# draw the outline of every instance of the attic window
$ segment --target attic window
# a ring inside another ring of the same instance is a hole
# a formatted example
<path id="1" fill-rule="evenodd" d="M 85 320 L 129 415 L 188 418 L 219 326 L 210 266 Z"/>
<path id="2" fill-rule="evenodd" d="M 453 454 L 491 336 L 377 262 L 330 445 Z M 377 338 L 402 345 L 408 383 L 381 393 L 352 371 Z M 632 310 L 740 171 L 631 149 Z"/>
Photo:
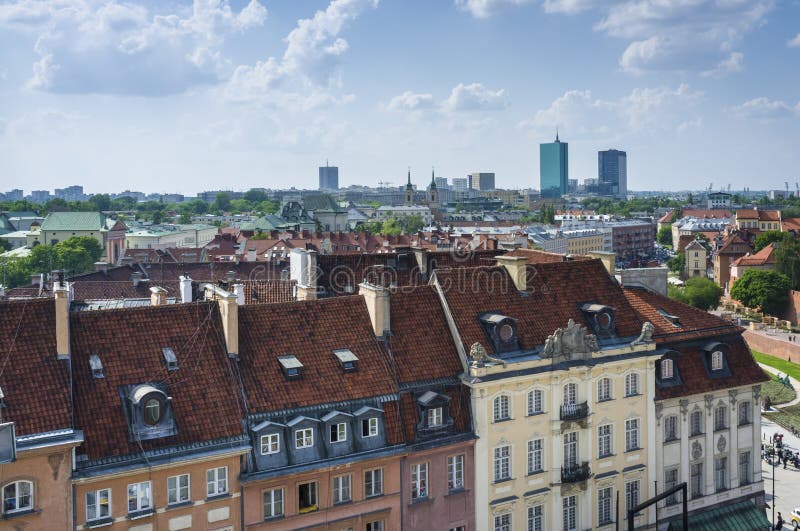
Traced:
<path id="1" fill-rule="evenodd" d="M 664 309 L 659 308 L 659 314 L 669 321 L 672 325 L 678 327 L 682 327 L 679 316 L 669 314 Z"/>
<path id="2" fill-rule="evenodd" d="M 338 349 L 333 351 L 335 355 L 338 359 L 344 372 L 352 372 L 356 370 L 357 366 L 358 358 L 348 349 Z"/>
<path id="3" fill-rule="evenodd" d="M 104 370 L 102 362 L 100 358 L 97 354 L 94 354 L 89 356 L 89 362 L 93 377 L 96 379 L 100 379 L 104 378 Z"/>
<path id="4" fill-rule="evenodd" d="M 580 307 L 591 328 L 593 333 L 599 338 L 607 339 L 615 336 L 615 309 L 606 305 L 595 303 L 586 303 Z"/>
<path id="5" fill-rule="evenodd" d="M 166 363 L 167 369 L 170 372 L 178 369 L 179 366 L 177 358 L 173 350 L 168 347 L 166 347 L 161 349 Z"/>
<path id="6" fill-rule="evenodd" d="M 278 356 L 278 360 L 287 379 L 297 379 L 301 377 L 303 366 L 301 362 L 293 355 Z"/>
<path id="7" fill-rule="evenodd" d="M 495 352 L 498 353 L 511 352 L 519 350 L 519 342 L 517 334 L 517 325 L 516 320 L 499 313 L 489 312 L 479 316 L 479 319 L 485 332 L 491 341 Z"/>

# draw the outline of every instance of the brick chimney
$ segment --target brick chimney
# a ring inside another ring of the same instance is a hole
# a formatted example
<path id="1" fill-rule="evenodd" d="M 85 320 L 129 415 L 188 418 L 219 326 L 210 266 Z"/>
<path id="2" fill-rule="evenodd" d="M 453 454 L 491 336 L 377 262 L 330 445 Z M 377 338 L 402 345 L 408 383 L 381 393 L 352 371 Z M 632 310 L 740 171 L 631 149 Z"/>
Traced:
<path id="1" fill-rule="evenodd" d="M 294 248 L 290 255 L 290 278 L 297 283 L 297 300 L 312 300 L 317 298 L 317 280 L 318 276 L 317 265 L 317 252 L 312 250 L 307 250 Z"/>
<path id="2" fill-rule="evenodd" d="M 152 307 L 153 306 L 167 305 L 167 292 L 165 288 L 155 286 L 150 288 L 151 295 L 150 298 Z"/>
<path id="3" fill-rule="evenodd" d="M 220 289 L 215 295 L 218 303 L 221 316 L 228 355 L 234 357 L 238 356 L 238 304 L 236 295 L 228 293 L 223 294 Z"/>
<path id="4" fill-rule="evenodd" d="M 378 337 L 385 337 L 386 333 L 391 331 L 390 320 L 389 290 L 384 287 L 364 282 L 359 285 L 359 294 L 363 296 L 365 300 L 372 324 L 374 333 Z"/>
<path id="5" fill-rule="evenodd" d="M 183 303 L 187 303 L 192 302 L 193 296 L 192 284 L 192 280 L 187 273 L 179 277 L 180 285 L 181 299 Z"/>
<path id="6" fill-rule="evenodd" d="M 593 258 L 600 259 L 607 270 L 610 276 L 615 276 L 616 272 L 615 267 L 616 258 L 616 254 L 612 252 L 596 251 L 591 251 L 586 254 Z"/>
<path id="7" fill-rule="evenodd" d="M 53 289 L 55 305 L 56 331 L 56 347 L 58 359 L 69 359 L 70 355 L 69 307 L 70 302 L 69 287 L 62 277 L 63 273 L 59 271 L 54 271 L 52 275 L 53 281 Z"/>
<path id="8" fill-rule="evenodd" d="M 500 255 L 495 257 L 497 264 L 503 266 L 508 272 L 512 279 L 517 290 L 521 291 L 525 291 L 527 286 L 527 259 L 523 257 L 508 256 L 504 255 Z"/>

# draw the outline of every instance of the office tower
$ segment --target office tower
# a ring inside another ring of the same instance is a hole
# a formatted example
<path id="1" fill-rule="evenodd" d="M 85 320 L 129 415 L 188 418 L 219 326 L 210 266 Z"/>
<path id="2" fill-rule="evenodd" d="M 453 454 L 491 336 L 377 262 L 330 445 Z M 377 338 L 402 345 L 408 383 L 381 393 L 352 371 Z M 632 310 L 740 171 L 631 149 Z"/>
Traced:
<path id="1" fill-rule="evenodd" d="M 449 188 L 448 181 L 446 177 L 435 177 L 435 183 L 438 189 L 443 190 L 447 189 Z"/>
<path id="2" fill-rule="evenodd" d="M 322 167 L 319 167 L 319 190 L 337 190 L 339 187 L 338 181 L 339 175 L 337 166 L 329 166 L 326 160 L 326 166 Z"/>
<path id="3" fill-rule="evenodd" d="M 540 194 L 542 198 L 559 198 L 567 193 L 568 189 L 568 143 L 561 142 L 557 133 L 555 141 L 551 143 L 540 144 Z"/>
<path id="4" fill-rule="evenodd" d="M 598 152 L 598 183 L 601 195 L 620 197 L 627 197 L 627 159 L 626 152 L 613 149 Z"/>
<path id="5" fill-rule="evenodd" d="M 495 189 L 495 174 L 493 173 L 476 172 L 468 175 L 467 177 L 469 185 L 469 189 L 482 191 Z"/>
<path id="6" fill-rule="evenodd" d="M 468 185 L 468 178 L 458 178 L 456 177 L 452 179 L 452 187 L 453 191 L 458 192 L 466 192 Z"/>

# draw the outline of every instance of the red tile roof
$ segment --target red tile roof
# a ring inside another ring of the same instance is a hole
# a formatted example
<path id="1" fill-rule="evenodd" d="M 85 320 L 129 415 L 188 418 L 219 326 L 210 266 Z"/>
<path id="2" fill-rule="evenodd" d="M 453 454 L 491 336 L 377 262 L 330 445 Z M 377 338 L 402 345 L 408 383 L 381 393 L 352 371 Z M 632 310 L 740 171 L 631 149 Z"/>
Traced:
<path id="1" fill-rule="evenodd" d="M 71 336 L 76 425 L 85 432 L 85 442 L 79 450 L 91 459 L 132 454 L 146 450 L 237 436 L 242 433 L 241 421 L 245 413 L 239 402 L 240 388 L 228 365 L 220 315 L 216 302 L 199 303 L 91 312 L 71 313 Z M 177 429 L 177 435 L 141 442 L 141 446 L 130 441 L 128 426 L 120 395 L 120 386 L 159 382 L 165 384 L 172 403 Z M 180 367 L 174 372 L 167 372 L 162 352 L 163 347 L 173 348 Z M 100 355 L 106 377 L 100 379 L 93 378 L 88 359 L 93 354 Z"/>
<path id="2" fill-rule="evenodd" d="M 782 227 L 784 231 L 788 231 L 792 230 L 798 232 L 796 231 L 800 231 L 800 217 L 793 217 L 789 218 L 783 218 L 781 222 L 782 223 Z"/>
<path id="3" fill-rule="evenodd" d="M 566 256 L 560 254 L 544 251 L 532 249 L 517 249 L 507 253 L 507 256 L 522 257 L 526 258 L 528 264 L 553 263 L 558 262 L 562 262 L 566 260 Z"/>
<path id="4" fill-rule="evenodd" d="M 741 209 L 736 211 L 736 219 L 739 220 L 744 219 L 764 221 L 780 221 L 780 211 L 774 210 Z"/>
<path id="5" fill-rule="evenodd" d="M 682 210 L 682 217 L 694 217 L 700 219 L 717 219 L 730 218 L 734 215 L 728 209 L 698 209 L 686 208 Z"/>
<path id="6" fill-rule="evenodd" d="M 17 435 L 27 435 L 72 427 L 69 388 L 69 361 L 58 360 L 56 355 L 55 308 L 54 301 L 49 299 L 0 302 L 0 386 L 5 396 L 3 400 L 6 407 L 1 410 L 3 422 L 14 422 Z"/>
<path id="7" fill-rule="evenodd" d="M 771 243 L 753 255 L 748 254 L 737 259 L 733 262 L 732 266 L 752 267 L 772 265 L 776 263 L 775 251 L 777 247 L 777 243 Z"/>

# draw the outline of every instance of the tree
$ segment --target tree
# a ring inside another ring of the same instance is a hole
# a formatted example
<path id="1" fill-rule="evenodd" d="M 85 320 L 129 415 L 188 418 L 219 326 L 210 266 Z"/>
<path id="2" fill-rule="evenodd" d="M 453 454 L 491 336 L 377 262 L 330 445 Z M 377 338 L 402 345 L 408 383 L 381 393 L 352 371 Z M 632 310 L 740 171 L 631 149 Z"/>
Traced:
<path id="1" fill-rule="evenodd" d="M 388 218 L 382 223 L 382 227 L 381 234 L 388 236 L 398 236 L 403 232 L 403 228 L 400 222 L 395 218 Z"/>
<path id="2" fill-rule="evenodd" d="M 687 203 L 690 207 L 694 202 L 694 198 L 692 193 L 689 193 L 687 197 Z"/>
<path id="3" fill-rule="evenodd" d="M 771 231 L 766 231 L 760 234 L 755 238 L 754 245 L 754 252 L 757 252 L 768 246 L 770 243 L 781 242 L 789 234 L 776 230 L 769 230 Z"/>
<path id="4" fill-rule="evenodd" d="M 788 237 L 778 244 L 774 252 L 775 256 L 776 271 L 785 275 L 789 278 L 792 289 L 800 289 L 800 241 L 790 237 Z"/>
<path id="5" fill-rule="evenodd" d="M 251 203 L 244 199 L 235 199 L 230 201 L 230 210 L 235 213 L 240 213 L 247 212 L 251 210 Z"/>
<path id="6" fill-rule="evenodd" d="M 272 200 L 264 200 L 259 203 L 254 209 L 264 214 L 275 214 L 280 208 L 280 202 Z"/>
<path id="7" fill-rule="evenodd" d="M 790 284 L 789 278 L 785 275 L 776 271 L 752 269 L 748 269 L 734 284 L 731 290 L 731 297 L 749 307 L 760 307 L 764 312 L 775 315 L 781 313 L 788 299 Z"/>
<path id="8" fill-rule="evenodd" d="M 0 257 L 0 285 L 7 287 L 15 287 L 25 285 L 30 283 L 30 276 L 31 272 L 27 266 L 27 258 Z"/>
<path id="9" fill-rule="evenodd" d="M 404 230 L 407 234 L 412 234 L 417 232 L 421 230 L 424 226 L 424 222 L 421 215 L 417 214 L 412 215 L 404 217 L 401 222 Z"/>
<path id="10" fill-rule="evenodd" d="M 243 198 L 247 201 L 254 204 L 260 203 L 268 199 L 267 193 L 265 191 L 258 189 L 251 189 L 244 193 Z"/>
<path id="11" fill-rule="evenodd" d="M 713 309 L 719 306 L 719 302 L 722 294 L 722 289 L 711 280 L 704 277 L 694 277 L 687 280 L 682 287 L 669 285 L 669 297 L 700 309 L 706 311 Z"/>
<path id="12" fill-rule="evenodd" d="M 99 212 L 111 210 L 112 203 L 110 197 L 106 194 L 96 194 L 91 196 L 87 202 L 91 205 L 92 209 Z"/>
<path id="13" fill-rule="evenodd" d="M 211 209 L 222 212 L 230 210 L 231 204 L 231 197 L 229 193 L 224 192 L 220 192 L 216 194 L 214 202 L 212 204 Z"/>
<path id="14" fill-rule="evenodd" d="M 665 224 L 658 232 L 657 237 L 657 241 L 661 244 L 667 246 L 672 246 L 672 239 L 671 224 Z"/>
<path id="15" fill-rule="evenodd" d="M 11 250 L 12 244 L 5 239 L 1 238 L 0 239 L 0 251 L 6 251 Z"/>
<path id="16" fill-rule="evenodd" d="M 181 224 L 189 224 L 192 222 L 191 218 L 191 214 L 183 213 L 179 215 L 178 219 L 178 223 Z"/>
<path id="17" fill-rule="evenodd" d="M 383 231 L 383 224 L 378 220 L 366 222 L 361 224 L 356 227 L 356 232 L 367 232 L 371 234 L 381 234 Z"/>
<path id="18" fill-rule="evenodd" d="M 683 272 L 685 268 L 685 257 L 683 253 L 678 253 L 669 259 L 666 264 L 670 271 L 674 272 L 679 274 Z"/>

